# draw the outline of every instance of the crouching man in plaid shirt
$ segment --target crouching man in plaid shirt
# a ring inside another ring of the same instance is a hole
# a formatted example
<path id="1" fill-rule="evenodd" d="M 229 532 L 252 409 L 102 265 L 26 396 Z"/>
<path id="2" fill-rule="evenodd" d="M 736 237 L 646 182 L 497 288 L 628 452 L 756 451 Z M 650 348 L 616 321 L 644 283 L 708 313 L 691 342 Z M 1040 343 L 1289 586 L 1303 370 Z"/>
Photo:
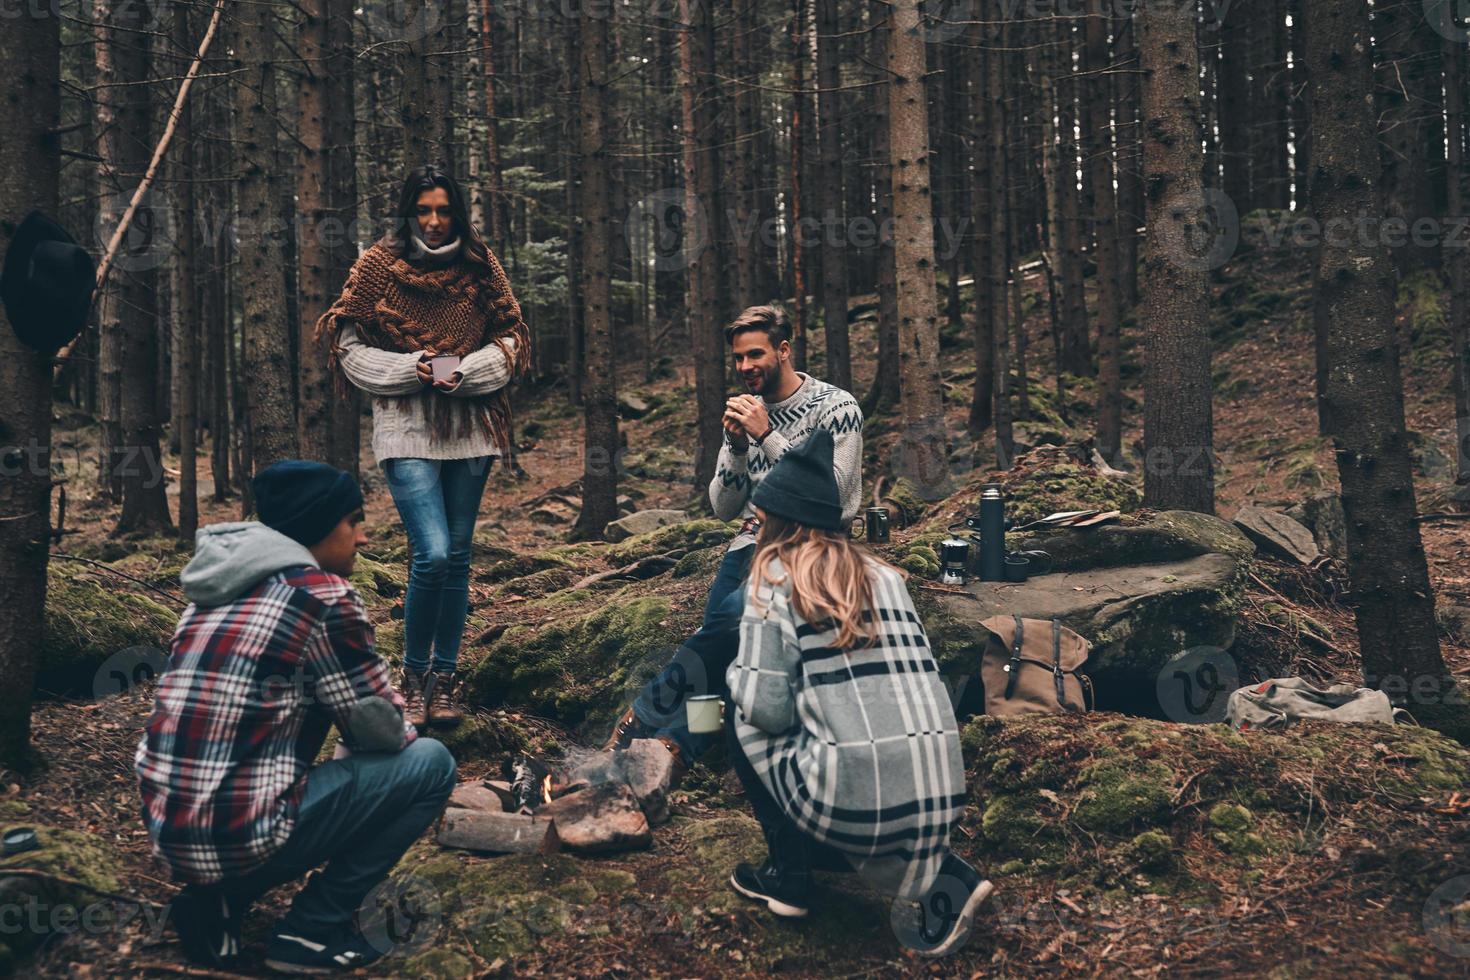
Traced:
<path id="1" fill-rule="evenodd" d="M 268 941 L 266 965 L 279 971 L 313 973 L 364 966 L 387 953 L 361 934 L 354 919 L 364 899 L 440 812 L 456 781 L 456 764 L 447 749 L 407 725 L 360 599 L 347 580 L 364 537 L 361 490 L 349 475 L 319 462 L 283 461 L 263 470 L 252 483 L 261 521 L 212 525 L 198 531 L 195 555 L 180 577 L 191 603 L 180 620 L 136 761 L 146 825 L 156 853 L 186 887 L 170 905 L 170 917 L 191 960 L 228 967 L 238 956 L 242 921 L 249 903 L 272 887 L 300 878 L 317 867 Z M 334 724 L 346 748 L 334 760 L 313 766 Z"/>

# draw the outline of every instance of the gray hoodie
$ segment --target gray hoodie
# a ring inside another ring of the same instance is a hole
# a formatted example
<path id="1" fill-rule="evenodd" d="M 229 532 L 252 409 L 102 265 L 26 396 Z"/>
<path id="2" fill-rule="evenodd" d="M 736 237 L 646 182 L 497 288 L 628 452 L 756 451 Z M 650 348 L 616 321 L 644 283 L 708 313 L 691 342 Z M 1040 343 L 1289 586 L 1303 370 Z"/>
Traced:
<path id="1" fill-rule="evenodd" d="M 219 606 L 231 602 L 267 577 L 288 568 L 303 566 L 317 567 L 318 563 L 310 551 L 295 540 L 257 521 L 213 524 L 200 528 L 196 534 L 194 556 L 179 576 L 186 597 L 199 606 Z"/>
<path id="2" fill-rule="evenodd" d="M 266 578 L 286 569 L 303 566 L 319 567 L 309 550 L 293 539 L 259 522 L 231 522 L 206 526 L 197 530 L 194 556 L 179 576 L 184 593 L 196 606 L 207 607 L 225 605 L 235 600 Z M 358 751 L 397 752 L 404 745 L 404 723 L 400 710 L 382 696 L 363 697 L 350 711 L 343 737 Z"/>

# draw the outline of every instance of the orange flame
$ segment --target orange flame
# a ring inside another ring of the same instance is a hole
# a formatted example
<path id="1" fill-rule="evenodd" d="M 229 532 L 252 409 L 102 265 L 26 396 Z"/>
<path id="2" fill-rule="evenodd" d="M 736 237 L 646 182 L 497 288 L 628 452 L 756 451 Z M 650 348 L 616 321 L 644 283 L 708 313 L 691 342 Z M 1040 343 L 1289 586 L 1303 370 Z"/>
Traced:
<path id="1" fill-rule="evenodd" d="M 542 789 L 543 802 L 549 803 L 552 799 L 552 777 L 549 773 L 543 780 Z"/>

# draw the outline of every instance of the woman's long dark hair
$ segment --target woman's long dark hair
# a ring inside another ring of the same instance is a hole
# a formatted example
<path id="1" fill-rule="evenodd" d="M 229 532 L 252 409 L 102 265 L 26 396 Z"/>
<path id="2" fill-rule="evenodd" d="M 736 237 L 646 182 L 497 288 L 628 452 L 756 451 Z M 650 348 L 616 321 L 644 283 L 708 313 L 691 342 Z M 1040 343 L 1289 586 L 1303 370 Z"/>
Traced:
<path id="1" fill-rule="evenodd" d="M 435 188 L 443 188 L 448 196 L 455 233 L 461 242 L 461 256 L 487 273 L 492 269 L 488 249 L 470 220 L 463 193 L 453 176 L 436 164 L 426 164 L 410 171 L 403 182 L 395 221 L 390 236 L 393 240 L 395 254 L 401 257 L 410 253 L 410 237 L 417 225 L 417 203 L 420 195 Z"/>

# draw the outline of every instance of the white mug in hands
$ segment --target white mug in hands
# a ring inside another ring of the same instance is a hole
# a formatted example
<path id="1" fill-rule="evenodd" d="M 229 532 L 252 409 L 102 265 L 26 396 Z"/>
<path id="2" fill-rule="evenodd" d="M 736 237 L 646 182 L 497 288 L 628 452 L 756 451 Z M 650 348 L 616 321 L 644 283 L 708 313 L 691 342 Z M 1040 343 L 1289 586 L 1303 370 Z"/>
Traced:
<path id="1" fill-rule="evenodd" d="M 719 695 L 691 696 L 686 703 L 688 730 L 695 734 L 719 732 L 722 727 L 722 712 L 723 702 Z"/>

